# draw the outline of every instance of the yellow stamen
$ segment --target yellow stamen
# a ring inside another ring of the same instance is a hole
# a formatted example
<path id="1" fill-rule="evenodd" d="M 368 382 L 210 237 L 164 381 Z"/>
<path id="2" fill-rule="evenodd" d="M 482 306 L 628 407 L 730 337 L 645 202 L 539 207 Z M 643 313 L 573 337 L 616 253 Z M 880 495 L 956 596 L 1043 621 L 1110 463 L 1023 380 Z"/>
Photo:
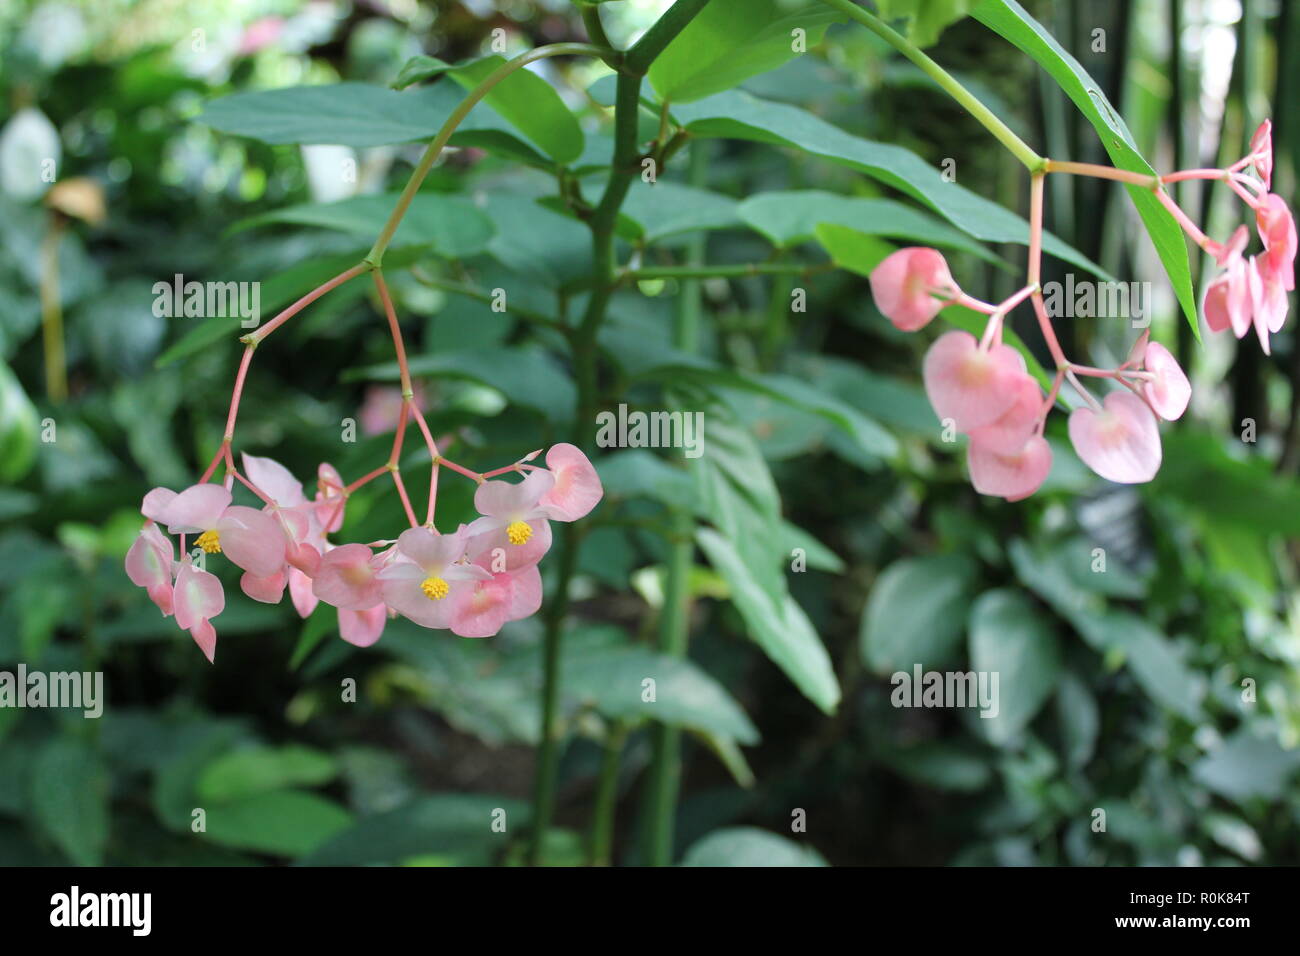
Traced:
<path id="1" fill-rule="evenodd" d="M 522 545 L 529 541 L 533 533 L 531 527 L 523 521 L 517 520 L 510 523 L 506 528 L 507 538 L 512 545 Z"/>
<path id="2" fill-rule="evenodd" d="M 425 579 L 421 585 L 421 589 L 425 596 L 431 600 L 437 601 L 445 598 L 448 594 L 450 589 L 448 583 L 440 577 L 431 577 Z"/>
<path id="3" fill-rule="evenodd" d="M 218 531 L 212 530 L 208 530 L 200 534 L 196 540 L 196 544 L 205 552 L 209 554 L 218 553 L 222 552 Z"/>

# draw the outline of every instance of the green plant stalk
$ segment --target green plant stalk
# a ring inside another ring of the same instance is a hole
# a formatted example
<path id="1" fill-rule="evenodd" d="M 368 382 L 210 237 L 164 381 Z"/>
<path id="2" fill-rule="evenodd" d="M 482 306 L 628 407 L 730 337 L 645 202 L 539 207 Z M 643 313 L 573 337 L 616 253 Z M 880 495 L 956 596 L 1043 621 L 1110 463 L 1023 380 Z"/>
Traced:
<path id="1" fill-rule="evenodd" d="M 652 755 L 647 787 L 647 807 L 643 856 L 647 866 L 666 866 L 672 862 L 675 822 L 681 775 L 681 736 L 679 728 L 659 723 L 652 728 Z M 694 556 L 694 518 L 688 508 L 677 508 L 670 515 L 670 541 L 663 604 L 660 615 L 659 650 L 669 656 L 683 658 L 686 654 L 689 636 L 689 578 Z M 698 351 L 698 332 L 702 311 L 701 283 L 699 278 L 689 278 L 682 284 L 674 317 L 673 345 L 689 355 Z M 698 140 L 690 146 L 687 183 L 698 187 L 704 184 L 707 169 L 706 151 Z M 691 238 L 686 254 L 688 268 L 700 266 L 705 254 L 706 236 L 700 234 Z"/>
<path id="2" fill-rule="evenodd" d="M 622 273 L 622 278 L 633 281 L 665 279 L 743 278 L 751 276 L 768 275 L 798 276 L 813 272 L 826 271 L 834 267 L 830 264 L 825 265 L 791 262 L 760 262 L 762 263 L 717 264 L 690 263 L 679 266 L 651 267 L 627 270 Z"/>
<path id="3" fill-rule="evenodd" d="M 1013 154 L 1031 172 L 1039 171 L 1045 159 L 1040 156 L 1013 132 L 987 107 L 916 45 L 894 30 L 876 16 L 849 0 L 821 0 L 827 4 L 851 17 L 878 35 L 910 60 L 964 108 Z"/>
<path id="4" fill-rule="evenodd" d="M 606 733 L 596 791 L 590 850 L 590 863 L 594 866 L 609 866 L 612 861 L 612 851 L 614 824 L 618 793 L 619 761 L 626 734 L 626 726 L 620 721 L 611 721 Z"/>
<path id="5" fill-rule="evenodd" d="M 618 74 L 614 118 L 614 147 L 611 174 L 602 197 L 588 222 L 593 244 L 593 274 L 596 280 L 581 321 L 570 337 L 578 395 L 573 441 L 580 448 L 589 449 L 593 438 L 589 423 L 593 421 L 597 403 L 597 359 L 596 336 L 617 282 L 614 242 L 618 213 L 638 170 L 637 114 L 640 107 L 640 78 L 667 44 L 685 27 L 708 0 L 678 0 L 624 56 L 624 70 Z M 576 566 L 582 536 L 570 524 L 564 529 L 558 579 L 547 610 L 543 647 L 543 684 L 540 738 L 534 792 L 533 821 L 526 861 L 535 866 L 540 860 L 554 808 L 559 756 L 559 730 L 556 724 L 563 624 L 568 607 L 568 591 Z"/>
<path id="6" fill-rule="evenodd" d="M 498 83 L 528 64 L 549 57 L 564 55 L 588 55 L 603 59 L 609 55 L 610 51 L 592 44 L 576 43 L 557 43 L 539 47 L 521 54 L 502 64 L 469 92 L 447 118 L 425 151 L 407 183 L 398 201 L 371 249 L 363 260 L 373 268 L 380 268 L 386 248 L 425 178 L 460 124 L 480 101 L 485 98 Z"/>

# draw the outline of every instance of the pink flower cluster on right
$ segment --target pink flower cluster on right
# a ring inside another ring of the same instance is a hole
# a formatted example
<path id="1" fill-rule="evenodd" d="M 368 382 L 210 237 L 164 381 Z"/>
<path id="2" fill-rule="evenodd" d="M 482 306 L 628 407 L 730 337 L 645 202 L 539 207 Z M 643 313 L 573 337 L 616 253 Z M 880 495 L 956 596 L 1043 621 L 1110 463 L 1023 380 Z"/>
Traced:
<path id="1" fill-rule="evenodd" d="M 1155 477 L 1163 458 L 1158 420 L 1174 421 L 1187 410 L 1192 386 L 1173 355 L 1144 331 L 1122 364 L 1109 370 L 1068 361 L 1060 348 L 1039 287 L 1042 225 L 1042 180 L 1047 171 L 1073 172 L 1133 182 L 1144 177 L 1108 168 L 1049 163 L 1045 171 L 1034 175 L 1028 285 L 996 306 L 962 292 L 939 251 L 922 247 L 901 248 L 888 256 L 870 274 L 872 293 L 879 310 L 901 331 L 914 332 L 924 327 L 947 305 L 961 305 L 989 316 L 981 338 L 961 330 L 947 331 L 932 344 L 924 358 L 923 375 L 927 397 L 940 420 L 969 438 L 968 461 L 972 484 L 979 493 L 1017 501 L 1039 490 L 1051 469 L 1053 452 L 1043 435 L 1046 419 L 1067 380 L 1086 403 L 1069 414 L 1068 433 L 1076 453 L 1097 475 L 1119 483 L 1143 483 Z M 1225 269 L 1207 287 L 1202 311 L 1212 332 L 1232 328 L 1239 339 L 1253 326 L 1267 354 L 1270 335 L 1282 328 L 1288 309 L 1287 292 L 1293 290 L 1297 241 L 1294 220 L 1285 202 L 1271 191 L 1271 124 L 1266 120 L 1252 139 L 1249 154 L 1226 169 L 1186 171 L 1150 181 L 1159 198 L 1202 249 L 1214 256 Z M 1215 179 L 1225 182 L 1253 209 L 1263 252 L 1244 260 L 1248 229 L 1241 225 L 1225 245 L 1203 235 L 1161 187 L 1185 179 Z M 1021 352 L 1001 342 L 1005 315 L 1027 299 L 1033 304 L 1045 342 L 1056 364 L 1056 374 L 1047 393 L 1029 372 Z M 1084 377 L 1112 379 L 1120 387 L 1097 400 L 1079 380 Z M 1253 165 L 1259 180 L 1243 172 Z"/>

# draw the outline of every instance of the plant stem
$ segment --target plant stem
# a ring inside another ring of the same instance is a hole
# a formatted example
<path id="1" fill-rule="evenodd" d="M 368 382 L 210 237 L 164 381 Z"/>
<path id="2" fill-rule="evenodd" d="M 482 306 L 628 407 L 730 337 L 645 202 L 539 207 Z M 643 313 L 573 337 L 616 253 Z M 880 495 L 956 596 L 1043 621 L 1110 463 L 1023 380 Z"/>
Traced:
<path id="1" fill-rule="evenodd" d="M 611 52 L 592 44 L 576 43 L 557 43 L 535 48 L 503 63 L 467 94 L 447 118 L 425 151 L 373 246 L 364 261 L 373 267 L 380 267 L 385 250 L 423 181 L 459 125 L 479 102 L 488 95 L 495 86 L 514 72 L 532 62 L 549 57 L 561 55 L 589 55 L 604 59 Z"/>
<path id="2" fill-rule="evenodd" d="M 1048 172 L 1072 174 L 1119 181 L 1149 189 L 1156 189 L 1161 181 L 1159 177 L 1120 169 L 1105 165 L 1048 159 L 1045 162 L 1044 171 Z"/>
<path id="3" fill-rule="evenodd" d="M 581 321 L 570 337 L 578 391 L 573 443 L 581 448 L 589 449 L 593 438 L 589 425 L 595 415 L 597 400 L 597 359 L 596 336 L 617 282 L 614 235 L 619 210 L 637 172 L 638 135 L 637 130 L 641 77 L 661 50 L 685 27 L 708 0 L 678 0 L 624 56 L 624 71 L 618 74 L 614 118 L 614 145 L 611 173 L 602 196 L 588 223 L 592 236 L 594 285 Z M 532 829 L 526 859 L 531 866 L 539 862 L 554 809 L 559 756 L 559 730 L 556 724 L 563 624 L 568 607 L 569 586 L 576 569 L 582 532 L 567 523 L 562 534 L 560 565 L 555 587 L 547 607 L 543 645 L 543 681 L 540 735 L 534 793 Z"/>
<path id="4" fill-rule="evenodd" d="M 619 278 L 634 281 L 665 279 L 738 278 L 761 275 L 796 276 L 821 271 L 827 271 L 834 266 L 828 265 L 787 262 L 764 262 L 760 263 L 725 264 L 711 264 L 695 263 L 678 266 L 652 267 L 624 270 Z"/>
<path id="5" fill-rule="evenodd" d="M 649 866 L 666 866 L 672 862 L 676 812 L 681 778 L 680 729 L 659 722 L 652 728 L 652 756 L 648 780 L 644 859 Z M 694 519 L 688 508 L 676 508 L 670 515 L 670 540 L 663 604 L 660 614 L 659 650 L 668 656 L 685 657 L 689 635 L 689 578 L 694 556 Z M 702 312 L 701 283 L 697 277 L 683 282 L 674 316 L 673 345 L 686 354 L 694 354 L 698 348 L 698 331 Z M 707 169 L 707 155 L 702 143 L 697 141 L 689 148 L 688 183 L 693 186 L 703 186 Z M 687 249 L 688 268 L 697 267 L 704 257 L 706 240 L 700 235 Z"/>
<path id="6" fill-rule="evenodd" d="M 1018 137 L 987 107 L 918 47 L 891 28 L 880 19 L 850 0 L 822 0 L 870 29 L 909 59 L 951 96 L 1032 172 L 1041 170 L 1045 160 Z"/>
<path id="7" fill-rule="evenodd" d="M 626 727 L 619 721 L 612 721 L 607 731 L 604 745 L 595 798 L 590 851 L 590 861 L 592 866 L 608 866 L 611 862 L 614 825 L 618 794 L 619 760 L 626 734 Z"/>
<path id="8" fill-rule="evenodd" d="M 46 394 L 53 403 L 63 402 L 67 395 L 66 362 L 60 292 L 58 251 L 64 226 L 64 216 L 52 210 L 49 215 L 48 229 L 41 243 L 40 301 L 41 305 Z"/>

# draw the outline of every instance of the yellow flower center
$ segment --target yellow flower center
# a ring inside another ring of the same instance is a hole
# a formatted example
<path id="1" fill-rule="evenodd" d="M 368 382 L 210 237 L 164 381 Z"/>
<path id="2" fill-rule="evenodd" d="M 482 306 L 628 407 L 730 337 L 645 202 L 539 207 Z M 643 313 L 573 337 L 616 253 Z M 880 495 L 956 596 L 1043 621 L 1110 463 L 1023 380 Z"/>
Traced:
<path id="1" fill-rule="evenodd" d="M 506 529 L 507 538 L 512 545 L 522 545 L 529 541 L 533 533 L 531 528 L 525 521 L 517 520 L 510 523 Z"/>
<path id="2" fill-rule="evenodd" d="M 218 531 L 212 530 L 208 530 L 200 534 L 196 540 L 196 544 L 205 552 L 209 554 L 218 553 L 222 552 Z"/>
<path id="3" fill-rule="evenodd" d="M 440 577 L 431 577 L 425 579 L 421 585 L 421 590 L 428 599 L 435 601 L 444 599 L 448 594 L 450 589 L 448 583 Z"/>

